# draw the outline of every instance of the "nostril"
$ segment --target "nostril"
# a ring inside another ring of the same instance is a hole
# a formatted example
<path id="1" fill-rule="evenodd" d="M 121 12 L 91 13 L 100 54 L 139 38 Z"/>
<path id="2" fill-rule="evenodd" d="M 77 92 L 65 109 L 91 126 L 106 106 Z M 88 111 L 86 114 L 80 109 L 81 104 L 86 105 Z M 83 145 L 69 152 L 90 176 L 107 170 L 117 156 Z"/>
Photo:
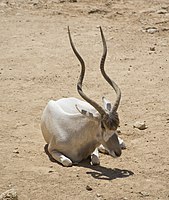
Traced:
<path id="1" fill-rule="evenodd" d="M 122 156 L 121 155 L 121 151 L 117 151 L 119 152 L 115 152 L 115 155 L 118 157 Z"/>

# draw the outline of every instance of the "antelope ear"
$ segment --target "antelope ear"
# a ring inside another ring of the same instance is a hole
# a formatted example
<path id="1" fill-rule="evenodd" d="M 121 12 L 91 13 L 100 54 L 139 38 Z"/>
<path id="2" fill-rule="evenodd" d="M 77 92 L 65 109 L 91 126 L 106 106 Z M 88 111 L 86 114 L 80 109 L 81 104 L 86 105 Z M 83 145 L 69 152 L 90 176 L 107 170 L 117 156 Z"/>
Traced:
<path id="1" fill-rule="evenodd" d="M 111 103 L 107 100 L 104 98 L 106 97 L 102 97 L 103 105 L 105 109 L 106 110 L 110 112 L 112 108 L 112 107 Z"/>
<path id="2" fill-rule="evenodd" d="M 86 117 L 87 117 L 95 121 L 99 121 L 100 119 L 100 115 L 97 113 L 94 114 L 83 109 L 79 109 L 77 105 L 75 105 L 77 110 L 83 115 Z"/>

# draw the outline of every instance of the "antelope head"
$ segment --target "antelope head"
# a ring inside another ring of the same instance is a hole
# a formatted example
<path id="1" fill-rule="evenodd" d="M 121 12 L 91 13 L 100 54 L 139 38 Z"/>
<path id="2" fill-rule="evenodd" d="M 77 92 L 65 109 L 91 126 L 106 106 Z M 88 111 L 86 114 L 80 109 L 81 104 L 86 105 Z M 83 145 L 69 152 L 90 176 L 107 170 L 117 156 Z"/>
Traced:
<path id="1" fill-rule="evenodd" d="M 69 28 L 68 26 L 68 32 L 70 43 L 74 53 L 79 61 L 81 65 L 81 71 L 77 85 L 77 90 L 81 97 L 95 108 L 98 112 L 95 117 L 94 114 L 84 110 L 81 110 L 77 107 L 80 113 L 86 116 L 98 121 L 99 122 L 100 130 L 100 141 L 102 145 L 106 148 L 110 155 L 114 157 L 119 157 L 121 154 L 121 149 L 116 131 L 119 125 L 119 119 L 117 111 L 120 101 L 121 97 L 121 93 L 120 89 L 116 83 L 112 80 L 109 77 L 106 73 L 104 69 L 105 60 L 106 60 L 107 51 L 107 47 L 105 38 L 101 27 L 100 26 L 100 30 L 103 46 L 103 52 L 100 63 L 100 67 L 101 73 L 106 81 L 109 83 L 116 93 L 117 97 L 115 102 L 113 105 L 103 97 L 102 99 L 103 103 L 103 108 L 97 103 L 93 100 L 91 99 L 85 94 L 84 93 L 82 89 L 82 83 L 84 78 L 85 72 L 85 65 L 84 61 L 76 49 L 72 40 Z"/>

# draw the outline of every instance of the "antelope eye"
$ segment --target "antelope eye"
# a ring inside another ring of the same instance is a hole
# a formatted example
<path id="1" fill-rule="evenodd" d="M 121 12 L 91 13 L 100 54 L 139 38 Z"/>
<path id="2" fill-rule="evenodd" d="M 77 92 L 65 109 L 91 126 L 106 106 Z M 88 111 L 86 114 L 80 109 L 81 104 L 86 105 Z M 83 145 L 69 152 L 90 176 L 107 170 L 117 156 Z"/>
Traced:
<path id="1" fill-rule="evenodd" d="M 101 128 L 105 130 L 105 125 L 104 127 L 103 123 L 101 123 Z"/>

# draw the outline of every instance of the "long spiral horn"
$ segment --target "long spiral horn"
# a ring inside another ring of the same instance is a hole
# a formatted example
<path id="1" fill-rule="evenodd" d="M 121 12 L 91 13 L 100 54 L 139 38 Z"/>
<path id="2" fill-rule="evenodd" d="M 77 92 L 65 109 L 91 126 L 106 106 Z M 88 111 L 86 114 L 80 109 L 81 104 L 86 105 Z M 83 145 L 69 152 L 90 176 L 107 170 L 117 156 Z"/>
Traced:
<path id="1" fill-rule="evenodd" d="M 116 100 L 114 104 L 111 112 L 116 111 L 117 111 L 120 101 L 121 97 L 121 93 L 120 89 L 116 83 L 112 80 L 109 77 L 106 73 L 104 69 L 104 66 L 107 53 L 107 46 L 103 32 L 101 26 L 100 29 L 103 45 L 103 52 L 100 63 L 100 69 L 103 76 L 108 83 L 112 86 L 115 91 L 117 95 Z"/>
<path id="2" fill-rule="evenodd" d="M 74 53 L 79 61 L 81 65 L 81 71 L 77 85 L 77 88 L 78 92 L 83 99 L 85 100 L 95 108 L 102 116 L 106 114 L 103 108 L 100 106 L 94 101 L 85 95 L 82 89 L 82 83 L 84 78 L 85 72 L 85 65 L 84 61 L 76 49 L 72 40 L 69 27 L 68 28 L 68 33 L 71 46 Z"/>

